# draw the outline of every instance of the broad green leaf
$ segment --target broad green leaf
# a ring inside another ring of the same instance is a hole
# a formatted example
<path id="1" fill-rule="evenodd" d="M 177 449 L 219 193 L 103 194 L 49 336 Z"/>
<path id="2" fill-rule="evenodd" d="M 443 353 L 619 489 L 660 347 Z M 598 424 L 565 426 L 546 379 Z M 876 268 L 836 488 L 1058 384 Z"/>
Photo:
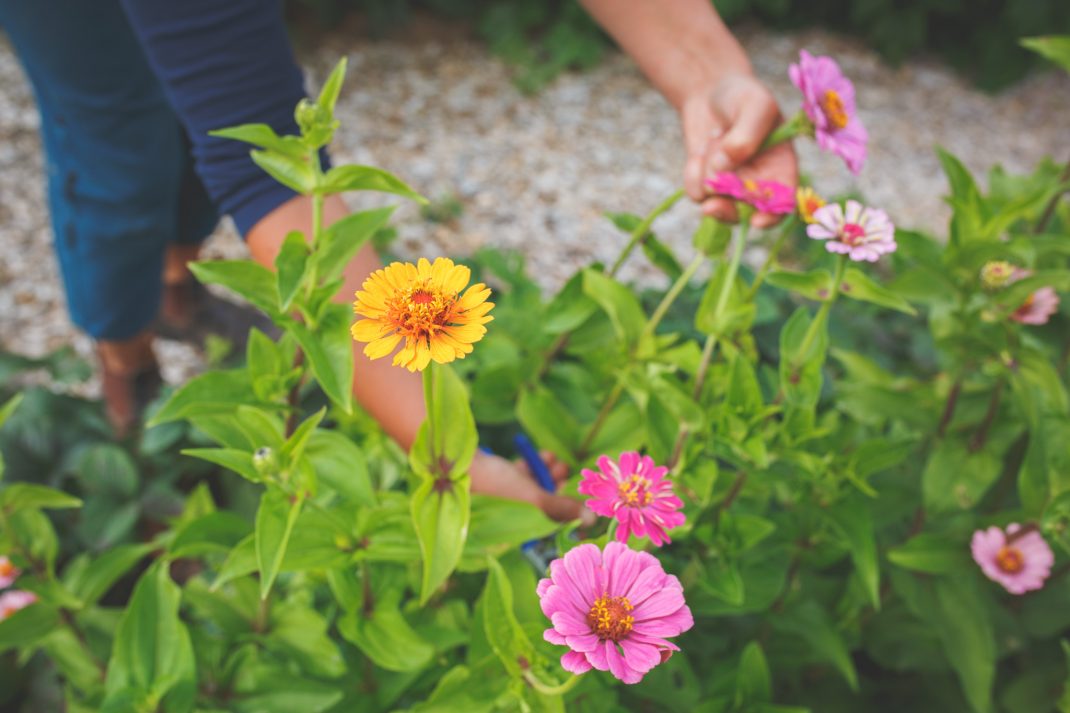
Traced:
<path id="1" fill-rule="evenodd" d="M 99 691 L 102 672 L 100 663 L 85 648 L 68 627 L 58 627 L 40 641 L 41 648 L 67 684 L 83 694 L 92 694 Z M 64 713 L 76 713 L 78 709 L 67 707 Z"/>
<path id="2" fill-rule="evenodd" d="M 811 300 L 822 301 L 826 300 L 831 293 L 832 274 L 827 270 L 823 269 L 816 269 L 805 273 L 777 270 L 771 271 L 766 278 L 766 282 L 775 287 L 797 293 Z"/>
<path id="3" fill-rule="evenodd" d="M 913 537 L 905 543 L 888 551 L 887 555 L 890 562 L 909 570 L 931 574 L 946 574 L 963 568 L 967 560 L 968 546 L 964 543 L 953 541 L 944 536 L 928 533 L 922 533 Z"/>
<path id="4" fill-rule="evenodd" d="M 772 695 L 772 681 L 767 662 L 761 647 L 758 643 L 752 641 L 745 647 L 741 656 L 736 678 L 736 705 L 751 708 L 754 704 L 770 702 Z"/>
<path id="5" fill-rule="evenodd" d="M 273 608 L 270 623 L 270 637 L 267 641 L 268 647 L 282 649 L 292 658 L 311 676 L 325 678 L 337 678 L 346 673 L 346 666 L 340 649 L 328 634 L 328 621 L 315 610 L 303 606 L 287 605 Z"/>
<path id="6" fill-rule="evenodd" d="M 41 639 L 60 626 L 60 615 L 57 607 L 42 601 L 38 601 L 12 614 L 0 622 L 0 653 L 16 648 L 24 648 L 29 649 Z"/>
<path id="7" fill-rule="evenodd" d="M 931 513 L 964 510 L 974 507 L 999 477 L 1002 465 L 1000 457 L 989 448 L 973 451 L 966 443 L 949 438 L 940 442 L 933 450 L 922 474 L 923 497 L 926 510 Z"/>
<path id="8" fill-rule="evenodd" d="M 700 582 L 709 593 L 733 607 L 742 606 L 745 600 L 745 590 L 744 581 L 740 573 L 737 563 L 720 560 L 708 564 L 704 571 L 706 575 Z"/>
<path id="9" fill-rule="evenodd" d="M 246 451 L 229 448 L 195 448 L 193 449 L 182 449 L 181 454 L 210 462 L 232 471 L 252 482 L 259 483 L 263 481 L 263 477 L 255 467 L 253 455 Z"/>
<path id="10" fill-rule="evenodd" d="M 276 286 L 279 308 L 283 312 L 288 311 L 298 290 L 302 285 L 308 264 L 310 251 L 304 236 L 300 231 L 291 231 L 286 236 L 276 257 L 275 263 L 276 271 Z"/>
<path id="11" fill-rule="evenodd" d="M 306 152 L 300 141 L 295 137 L 289 136 L 278 136 L 272 127 L 266 124 L 254 123 L 214 130 L 207 133 L 212 136 L 236 140 L 287 155 L 296 159 L 302 158 Z"/>
<path id="12" fill-rule="evenodd" d="M 298 157 L 266 149 L 250 151 L 250 156 L 256 164 L 278 182 L 298 193 L 305 194 L 311 194 L 316 185 L 316 175 L 311 164 L 306 157 Z"/>
<path id="13" fill-rule="evenodd" d="M 854 564 L 857 574 L 874 609 L 880 610 L 880 597 L 879 593 L 880 573 L 874 527 L 868 504 L 856 500 L 845 500 L 827 513 L 831 521 L 841 536 Z"/>
<path id="14" fill-rule="evenodd" d="M 130 498 L 134 496 L 139 484 L 137 468 L 130 454 L 118 445 L 103 443 L 94 445 L 87 449 L 79 460 L 78 471 L 81 483 L 87 491 L 107 497 Z"/>
<path id="15" fill-rule="evenodd" d="M 521 391 L 517 407 L 517 418 L 527 434 L 535 441 L 540 448 L 550 450 L 562 458 L 571 459 L 580 442 L 581 430 L 572 413 L 547 389 L 540 386 L 532 389 L 525 389 Z"/>
<path id="16" fill-rule="evenodd" d="M 256 518 L 255 535 L 256 561 L 261 575 L 260 590 L 261 598 L 266 599 L 282 566 L 295 524 L 303 502 L 300 498 L 292 498 L 280 490 L 272 488 L 265 491 L 262 495 Z"/>
<path id="17" fill-rule="evenodd" d="M 347 66 L 347 59 L 344 55 L 337 63 L 321 89 L 317 99 L 317 104 L 333 116 L 334 109 L 345 78 Z"/>
<path id="18" fill-rule="evenodd" d="M 542 328 L 547 334 L 559 334 L 576 329 L 593 315 L 598 309 L 598 304 L 588 296 L 584 290 L 584 278 L 585 272 L 581 271 L 573 275 L 547 305 L 540 320 Z"/>
<path id="19" fill-rule="evenodd" d="M 730 376 L 727 385 L 727 391 L 725 395 L 725 406 L 743 418 L 748 419 L 757 414 L 764 406 L 764 401 L 754 368 L 745 354 L 738 351 L 732 359 Z"/>
<path id="20" fill-rule="evenodd" d="M 459 563 L 467 537 L 470 520 L 470 478 L 466 475 L 447 480 L 436 478 L 424 478 L 411 497 L 411 511 L 414 528 L 419 542 L 422 560 L 420 598 L 421 603 L 425 603 L 446 580 Z"/>
<path id="21" fill-rule="evenodd" d="M 157 700 L 163 700 L 162 711 L 190 711 L 196 691 L 196 674 L 191 642 L 186 628 L 178 616 L 181 591 L 171 579 L 168 565 L 159 563 L 149 569 L 140 579 L 127 607 L 119 621 L 107 672 L 106 688 L 109 699 L 131 689 L 150 692 Z"/>
<path id="22" fill-rule="evenodd" d="M 828 343 L 827 324 L 823 311 L 819 311 L 816 320 L 820 320 L 814 328 L 813 337 L 808 341 L 807 336 L 814 323 L 805 307 L 799 307 L 780 330 L 780 384 L 788 404 L 807 410 L 815 408 L 820 395 L 822 383 L 822 368 Z"/>
<path id="23" fill-rule="evenodd" d="M 0 494 L 0 506 L 6 513 L 13 513 L 29 509 L 61 509 L 81 507 L 82 503 L 80 499 L 61 491 L 41 485 L 20 482 L 7 486 Z"/>
<path id="24" fill-rule="evenodd" d="M 724 284 L 730 270 L 730 264 L 723 259 L 715 267 L 712 275 L 695 314 L 694 323 L 697 330 L 709 335 L 721 336 L 749 329 L 753 322 L 756 314 L 756 304 L 746 299 L 747 287 L 742 277 L 737 273 L 719 313 L 718 309 Z"/>
<path id="25" fill-rule="evenodd" d="M 1 428 L 18 407 L 22 400 L 23 396 L 21 393 L 15 395 L 8 399 L 0 409 L 0 426 Z"/>
<path id="26" fill-rule="evenodd" d="M 377 502 L 364 453 L 354 444 L 352 440 L 339 432 L 322 429 L 316 429 L 311 435 L 305 450 L 305 455 L 313 465 L 319 483 L 325 485 L 352 503 L 368 507 L 374 506 Z"/>
<path id="27" fill-rule="evenodd" d="M 340 702 L 344 696 L 344 692 L 335 686 L 311 679 L 306 676 L 296 676 L 292 671 L 274 664 L 261 663 L 246 667 L 236 682 L 236 687 L 227 701 L 228 709 L 231 713 L 324 713 Z"/>
<path id="28" fill-rule="evenodd" d="M 347 640 L 354 644 L 378 666 L 389 671 L 405 672 L 422 670 L 429 664 L 434 654 L 433 646 L 415 632 L 393 602 L 377 601 L 373 611 L 352 611 L 338 620 L 338 632 Z"/>
<path id="29" fill-rule="evenodd" d="M 427 204 L 428 200 L 415 191 L 394 175 L 380 169 L 368 166 L 352 165 L 345 165 L 335 167 L 329 170 L 324 178 L 323 189 L 325 193 L 330 194 L 351 191 L 373 191 L 390 193 L 402 196 L 423 204 Z"/>
<path id="30" fill-rule="evenodd" d="M 244 404 L 255 404 L 259 402 L 248 379 L 248 373 L 243 369 L 211 371 L 192 378 L 172 394 L 147 424 L 152 427 L 162 423 L 204 415 L 223 415 L 232 418 L 238 406 Z"/>
<path id="31" fill-rule="evenodd" d="M 411 709 L 412 713 L 453 713 L 460 710 L 466 713 L 491 713 L 497 708 L 496 701 L 505 691 L 508 680 L 502 676 L 486 676 L 478 675 L 462 664 L 451 669 L 436 682 L 436 686 L 427 700 L 417 704 Z"/>
<path id="32" fill-rule="evenodd" d="M 337 278 L 362 247 L 381 229 L 387 224 L 397 206 L 388 206 L 383 208 L 353 213 L 330 225 L 321 235 L 311 259 L 319 279 L 328 281 Z"/>
<path id="33" fill-rule="evenodd" d="M 911 315 L 916 315 L 916 310 L 903 298 L 898 294 L 873 281 L 863 271 L 850 267 L 846 270 L 840 292 L 843 296 L 853 299 L 872 303 Z"/>
<path id="34" fill-rule="evenodd" d="M 1059 66 L 1066 71 L 1070 73 L 1070 35 L 1050 35 L 1024 38 L 1019 41 L 1023 46 L 1041 55 Z"/>
<path id="35" fill-rule="evenodd" d="M 976 713 L 988 713 L 993 710 L 992 689 L 996 671 L 996 644 L 992 613 L 988 610 L 976 589 L 976 578 L 945 577 L 934 581 L 938 609 L 930 618 L 939 632 L 947 657 L 958 676 L 967 699 Z"/>
<path id="36" fill-rule="evenodd" d="M 109 591 L 114 584 L 131 570 L 156 547 L 151 543 L 141 543 L 116 546 L 92 560 L 83 560 L 83 564 L 76 568 L 73 563 L 65 570 L 63 579 L 65 587 L 85 605 L 90 606 L 94 604 Z"/>
<path id="37" fill-rule="evenodd" d="M 528 665 L 535 660 L 535 648 L 522 629 L 514 614 L 512 588 L 500 564 L 493 558 L 487 558 L 488 569 L 486 586 L 483 595 L 483 631 L 491 648 L 498 657 L 511 677 L 520 678 Z"/>
<path id="38" fill-rule="evenodd" d="M 774 620 L 774 626 L 782 630 L 792 632 L 807 642 L 810 651 L 815 660 L 822 660 L 832 664 L 841 674 L 853 692 L 858 690 L 858 677 L 851 655 L 843 638 L 833 625 L 825 611 L 815 602 L 810 600 Z"/>
<path id="39" fill-rule="evenodd" d="M 431 401 L 427 418 L 420 428 L 410 452 L 410 463 L 415 472 L 424 478 L 450 480 L 466 474 L 478 447 L 478 436 L 469 405 L 467 389 L 451 366 L 431 363 L 422 378 L 431 380 Z"/>
<path id="40" fill-rule="evenodd" d="M 189 522 L 176 532 L 168 547 L 168 553 L 171 558 L 198 557 L 213 553 L 227 553 L 252 532 L 252 526 L 243 518 L 231 512 L 225 511 L 217 511 L 205 515 Z"/>
<path id="41" fill-rule="evenodd" d="M 618 337 L 630 346 L 634 346 L 644 327 L 646 318 L 638 299 L 632 291 L 620 283 L 592 268 L 583 272 L 583 290 L 586 295 L 597 303 L 608 316 Z"/>
<path id="42" fill-rule="evenodd" d="M 289 466 L 301 458 L 309 440 L 326 414 L 326 406 L 322 408 L 304 420 L 282 446 L 280 450 L 280 455 L 285 465 Z"/>
<path id="43" fill-rule="evenodd" d="M 288 329 L 304 352 L 314 377 L 331 401 L 348 414 L 352 410 L 353 346 L 350 330 L 350 307 L 334 304 L 325 311 L 315 333 L 302 323 L 293 323 Z"/>
<path id="44" fill-rule="evenodd" d="M 971 240 L 982 234 L 981 225 L 983 221 L 982 208 L 983 200 L 973 177 L 961 161 L 938 146 L 937 153 L 949 182 L 951 190 L 950 202 L 953 210 L 949 243 L 951 247 L 956 247 Z"/>
<path id="45" fill-rule="evenodd" d="M 728 224 L 720 222 L 708 216 L 703 216 L 698 228 L 693 236 L 693 244 L 697 251 L 709 257 L 721 257 L 732 238 L 732 227 Z"/>
<path id="46" fill-rule="evenodd" d="M 487 555 L 499 555 L 530 540 L 537 540 L 554 533 L 560 526 L 548 518 L 539 508 L 525 502 L 473 494 L 471 501 L 471 514 L 468 537 L 464 545 L 463 560 L 465 569 L 479 568 L 485 565 Z"/>
<path id="47" fill-rule="evenodd" d="M 217 284 L 227 288 L 244 298 L 253 305 L 272 317 L 279 315 L 278 291 L 276 287 L 276 277 L 270 270 L 250 260 L 209 260 L 189 263 L 189 267 L 200 282 L 207 284 Z"/>

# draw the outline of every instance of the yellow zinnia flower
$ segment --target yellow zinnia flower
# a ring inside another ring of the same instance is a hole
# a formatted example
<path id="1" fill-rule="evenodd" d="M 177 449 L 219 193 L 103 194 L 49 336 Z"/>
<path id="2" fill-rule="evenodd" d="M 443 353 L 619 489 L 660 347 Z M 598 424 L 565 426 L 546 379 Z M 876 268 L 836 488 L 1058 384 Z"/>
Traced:
<path id="1" fill-rule="evenodd" d="M 495 305 L 486 301 L 492 291 L 481 283 L 472 285 L 461 295 L 471 276 L 471 270 L 446 258 L 437 258 L 433 264 L 421 257 L 417 265 L 397 262 L 376 271 L 366 279 L 356 297 L 354 312 L 366 318 L 356 322 L 351 329 L 355 341 L 367 342 L 363 353 L 371 359 L 378 359 L 391 353 L 404 337 L 404 347 L 394 356 L 393 363 L 414 371 L 423 371 L 431 361 L 446 363 L 465 356 L 486 332 L 484 324 L 494 319 L 487 314 Z"/>
<path id="2" fill-rule="evenodd" d="M 796 195 L 797 205 L 800 216 L 805 223 L 814 223 L 814 214 L 817 210 L 826 205 L 826 201 L 817 194 L 812 187 L 798 187 Z"/>

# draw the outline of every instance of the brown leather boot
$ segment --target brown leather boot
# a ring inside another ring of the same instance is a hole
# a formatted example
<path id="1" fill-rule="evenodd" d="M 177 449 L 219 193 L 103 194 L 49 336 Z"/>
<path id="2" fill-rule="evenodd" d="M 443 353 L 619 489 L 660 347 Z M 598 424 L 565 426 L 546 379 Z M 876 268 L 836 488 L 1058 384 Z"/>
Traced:
<path id="1" fill-rule="evenodd" d="M 131 434 L 140 423 L 146 407 L 158 395 L 162 382 L 157 362 L 152 349 L 152 332 L 145 332 L 130 339 L 121 341 L 100 341 L 96 346 L 100 368 L 103 397 L 106 415 L 114 430 L 117 438 L 122 439 Z"/>

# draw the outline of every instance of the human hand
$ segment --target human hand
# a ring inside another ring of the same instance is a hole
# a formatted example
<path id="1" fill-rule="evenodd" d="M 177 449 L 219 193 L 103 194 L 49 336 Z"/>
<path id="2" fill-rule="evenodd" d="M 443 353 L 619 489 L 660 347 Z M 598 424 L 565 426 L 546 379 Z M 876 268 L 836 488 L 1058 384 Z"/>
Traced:
<path id="1" fill-rule="evenodd" d="M 538 484 L 523 461 L 511 461 L 492 454 L 477 452 L 469 472 L 472 480 L 472 491 L 486 495 L 528 502 L 542 509 L 547 516 L 559 522 L 563 522 L 580 519 L 586 527 L 594 523 L 596 515 L 584 506 L 582 501 L 565 496 L 547 492 Z M 559 484 L 568 478 L 568 466 L 548 452 L 540 454 L 548 465 L 552 478 Z"/>
<path id="2" fill-rule="evenodd" d="M 781 121 L 779 108 L 769 89 L 751 74 L 733 73 L 724 76 L 710 89 L 694 93 L 681 104 L 680 111 L 687 153 L 685 172 L 685 189 L 690 198 L 701 205 L 702 212 L 725 222 L 736 222 L 738 218 L 734 200 L 712 196 L 705 181 L 719 171 L 734 171 L 745 179 L 774 180 L 794 188 L 797 184 L 798 170 L 794 150 L 788 142 L 756 154 L 764 139 Z M 757 213 L 751 219 L 752 226 L 763 228 L 776 224 L 783 216 Z"/>

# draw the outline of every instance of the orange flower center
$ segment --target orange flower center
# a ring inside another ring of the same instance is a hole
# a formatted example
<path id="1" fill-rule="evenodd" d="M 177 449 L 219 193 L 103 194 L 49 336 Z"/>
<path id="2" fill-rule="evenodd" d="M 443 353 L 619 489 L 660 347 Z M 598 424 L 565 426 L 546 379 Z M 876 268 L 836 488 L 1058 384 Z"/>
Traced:
<path id="1" fill-rule="evenodd" d="M 998 552 L 996 556 L 996 562 L 998 567 L 1004 572 L 1010 574 L 1015 574 L 1021 571 L 1024 566 L 1024 558 L 1020 550 L 1012 546 L 1004 545 Z"/>
<path id="2" fill-rule="evenodd" d="M 388 321 L 404 335 L 422 338 L 430 336 L 439 328 L 450 323 L 454 319 L 453 308 L 457 300 L 456 294 L 445 294 L 425 284 L 399 291 L 395 298 L 388 301 Z"/>
<path id="3" fill-rule="evenodd" d="M 634 608 L 626 597 L 610 597 L 604 594 L 594 602 L 587 616 L 587 620 L 594 633 L 604 640 L 620 641 L 631 631 L 634 623 L 634 618 L 630 613 Z"/>
<path id="4" fill-rule="evenodd" d="M 411 301 L 415 304 L 428 304 L 434 301 L 434 295 L 427 290 L 419 289 L 414 291 L 411 297 Z"/>
<path id="5" fill-rule="evenodd" d="M 849 121 L 842 99 L 836 91 L 828 88 L 819 102 L 824 115 L 833 130 L 838 130 L 843 129 L 848 125 Z"/>
<path id="6" fill-rule="evenodd" d="M 633 474 L 618 485 L 618 493 L 620 498 L 623 499 L 626 505 L 634 507 L 649 505 L 653 498 L 653 494 L 649 490 L 652 483 L 648 478 Z"/>
<path id="7" fill-rule="evenodd" d="M 16 568 L 12 565 L 10 561 L 5 560 L 0 562 L 0 577 L 4 577 L 4 578 L 12 576 L 16 572 Z"/>

